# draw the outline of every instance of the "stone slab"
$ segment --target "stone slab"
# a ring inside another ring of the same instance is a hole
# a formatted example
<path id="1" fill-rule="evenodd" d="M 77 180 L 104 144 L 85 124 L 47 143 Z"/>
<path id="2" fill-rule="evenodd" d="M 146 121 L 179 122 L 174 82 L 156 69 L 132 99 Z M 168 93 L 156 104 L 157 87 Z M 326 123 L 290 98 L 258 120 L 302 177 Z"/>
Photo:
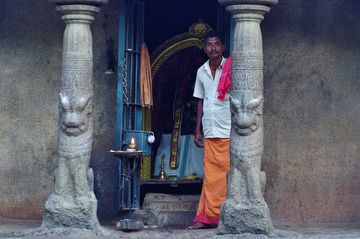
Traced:
<path id="1" fill-rule="evenodd" d="M 197 207 L 199 200 L 199 195 L 175 195 L 156 193 L 147 193 L 144 200 L 143 207 L 145 209 L 150 209 L 158 211 L 193 211 L 197 209 Z"/>
<path id="2" fill-rule="evenodd" d="M 196 212 L 199 199 L 199 195 L 174 195 L 155 193 L 150 193 L 145 196 L 143 206 L 143 210 L 138 211 L 136 215 L 141 215 L 142 220 L 147 224 L 154 224 L 160 227 L 164 227 L 185 225 L 189 225 L 191 224 Z"/>

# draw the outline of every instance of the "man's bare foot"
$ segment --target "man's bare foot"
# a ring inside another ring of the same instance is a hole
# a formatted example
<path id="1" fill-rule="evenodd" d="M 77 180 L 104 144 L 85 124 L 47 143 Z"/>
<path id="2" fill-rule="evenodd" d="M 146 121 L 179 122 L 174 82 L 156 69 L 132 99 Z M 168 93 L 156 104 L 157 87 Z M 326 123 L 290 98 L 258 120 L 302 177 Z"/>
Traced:
<path id="1" fill-rule="evenodd" d="M 190 226 L 186 228 L 192 230 L 199 229 L 206 229 L 213 228 L 212 225 L 206 224 L 199 222 L 197 222 L 193 224 Z"/>

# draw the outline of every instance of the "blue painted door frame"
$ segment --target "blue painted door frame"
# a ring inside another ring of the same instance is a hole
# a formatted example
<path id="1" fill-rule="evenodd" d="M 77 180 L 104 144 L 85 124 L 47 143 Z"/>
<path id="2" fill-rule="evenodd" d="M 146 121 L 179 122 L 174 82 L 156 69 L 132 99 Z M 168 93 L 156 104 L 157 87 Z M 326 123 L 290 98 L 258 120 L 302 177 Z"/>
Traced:
<path id="1" fill-rule="evenodd" d="M 124 135 L 124 131 L 131 130 L 140 130 L 142 126 L 142 109 L 140 103 L 139 75 L 140 61 L 140 48 L 143 36 L 144 3 L 137 0 L 120 0 L 118 39 L 118 68 L 117 99 L 116 120 L 115 143 L 115 147 L 118 151 L 124 149 L 125 140 Z M 123 207 L 132 208 L 139 207 L 139 202 L 128 202 L 124 204 L 121 185 L 121 176 L 124 170 L 117 159 L 116 168 L 115 201 L 114 207 L 116 211 L 125 209 Z M 137 189 L 131 193 L 139 194 L 135 197 L 140 198 L 140 191 Z"/>

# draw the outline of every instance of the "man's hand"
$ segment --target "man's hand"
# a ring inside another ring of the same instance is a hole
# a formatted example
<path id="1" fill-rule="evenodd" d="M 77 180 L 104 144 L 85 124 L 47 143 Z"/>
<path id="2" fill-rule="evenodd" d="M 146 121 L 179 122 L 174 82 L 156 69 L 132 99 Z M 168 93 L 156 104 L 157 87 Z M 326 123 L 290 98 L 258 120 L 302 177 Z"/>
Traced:
<path id="1" fill-rule="evenodd" d="M 195 135 L 194 139 L 194 143 L 195 143 L 197 147 L 202 148 L 204 147 L 203 138 L 202 134 L 200 132 L 196 132 Z"/>
<path id="2" fill-rule="evenodd" d="M 197 105 L 196 122 L 196 126 L 194 132 L 194 142 L 197 146 L 198 147 L 203 148 L 204 146 L 203 140 L 203 136 L 201 132 L 201 122 L 203 114 L 203 99 L 199 99 Z"/>

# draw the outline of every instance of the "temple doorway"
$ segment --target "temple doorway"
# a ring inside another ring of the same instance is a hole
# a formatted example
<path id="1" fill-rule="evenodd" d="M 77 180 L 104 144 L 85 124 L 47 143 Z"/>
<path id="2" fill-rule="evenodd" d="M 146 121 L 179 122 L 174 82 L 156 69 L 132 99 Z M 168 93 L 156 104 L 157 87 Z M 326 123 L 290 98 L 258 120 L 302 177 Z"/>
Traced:
<path id="1" fill-rule="evenodd" d="M 127 150 L 133 137 L 136 142 L 136 149 L 143 152 L 140 162 L 132 165 L 134 169 L 128 169 L 120 163 L 127 161 L 127 155 L 117 161 L 116 207 L 119 210 L 136 209 L 140 207 L 143 196 L 149 192 L 162 192 L 172 194 L 200 193 L 203 174 L 203 151 L 195 146 L 193 136 L 196 119 L 196 99 L 192 97 L 197 70 L 207 59 L 202 49 L 202 41 L 205 34 L 211 29 L 220 30 L 225 39 L 225 43 L 229 41 L 229 16 L 216 0 L 121 0 L 119 16 L 118 77 L 118 100 L 116 118 L 116 148 L 123 151 Z M 153 106 L 150 108 L 141 106 L 140 100 L 143 92 L 140 88 L 140 68 L 142 43 L 146 44 L 151 60 L 152 84 Z M 149 144 L 147 138 L 151 133 L 155 133 L 155 143 Z M 161 170 L 166 172 L 166 180 L 159 180 L 159 175 Z M 132 174 L 131 180 L 125 177 L 125 173 Z"/>
<path id="2" fill-rule="evenodd" d="M 196 119 L 196 98 L 192 97 L 197 70 L 207 59 L 202 49 L 202 41 L 205 34 L 211 29 L 219 31 L 224 37 L 225 42 L 229 42 L 229 30 L 230 17 L 223 7 L 219 5 L 217 0 L 176 0 L 172 1 L 164 0 L 153 1 L 149 0 L 144 0 L 144 11 L 145 15 L 144 22 L 144 39 L 150 52 L 153 78 L 153 99 L 154 105 L 151 112 L 143 111 L 143 129 L 154 131 L 157 141 L 152 145 L 151 166 L 151 178 L 156 178 L 160 173 L 162 158 L 164 162 L 166 173 L 170 176 L 182 178 L 186 176 L 196 175 L 201 179 L 203 175 L 202 154 L 202 149 L 197 148 L 193 142 L 193 137 Z M 146 164 L 141 173 L 144 174 Z"/>

